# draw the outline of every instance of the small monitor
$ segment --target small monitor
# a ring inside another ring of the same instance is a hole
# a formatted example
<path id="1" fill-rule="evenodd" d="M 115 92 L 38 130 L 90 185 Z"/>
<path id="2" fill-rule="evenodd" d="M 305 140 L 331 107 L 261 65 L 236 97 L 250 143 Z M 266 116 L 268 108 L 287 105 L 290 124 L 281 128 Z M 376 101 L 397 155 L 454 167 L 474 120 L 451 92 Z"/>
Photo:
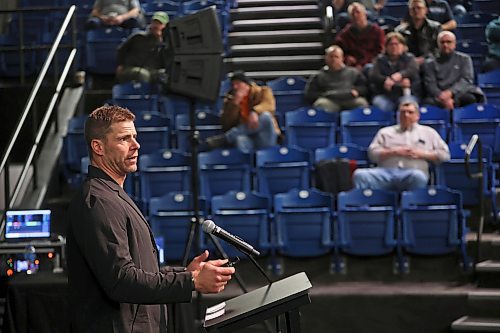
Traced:
<path id="1" fill-rule="evenodd" d="M 5 240 L 21 240 L 42 239 L 50 237 L 51 211 L 46 209 L 34 209 L 32 210 L 7 210 L 6 215 Z"/>

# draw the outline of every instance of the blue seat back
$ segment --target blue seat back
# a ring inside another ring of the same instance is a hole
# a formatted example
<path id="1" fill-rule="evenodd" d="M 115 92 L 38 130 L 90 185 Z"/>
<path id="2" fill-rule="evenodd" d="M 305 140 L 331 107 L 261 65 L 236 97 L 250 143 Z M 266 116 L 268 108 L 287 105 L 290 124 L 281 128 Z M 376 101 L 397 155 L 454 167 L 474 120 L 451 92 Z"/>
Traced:
<path id="1" fill-rule="evenodd" d="M 340 128 L 342 143 L 351 143 L 356 144 L 362 147 L 368 147 L 378 130 L 381 128 L 395 123 L 394 114 L 390 112 L 386 112 L 374 107 L 362 107 L 347 111 L 342 111 L 340 117 Z"/>
<path id="2" fill-rule="evenodd" d="M 335 144 L 336 140 L 336 133 L 337 115 L 334 113 L 329 113 L 319 109 L 311 108 L 302 108 L 297 110 L 286 113 L 285 118 L 287 138 L 288 145 L 293 145 L 312 152 L 315 148 L 326 147 Z"/>
<path id="3" fill-rule="evenodd" d="M 397 197 L 396 193 L 379 190 L 361 189 L 354 189 L 347 192 L 342 192 L 338 194 L 337 203 L 338 207 L 337 209 L 340 249 L 347 254 L 373 256 L 388 254 L 394 251 L 397 245 L 396 226 Z"/>
<path id="4" fill-rule="evenodd" d="M 245 192 L 231 191 L 223 195 L 214 196 L 211 203 L 212 209 L 212 215 L 217 225 L 223 228 L 229 232 L 243 239 L 258 250 L 261 254 L 265 254 L 271 246 L 269 232 L 269 208 L 270 204 L 268 198 L 253 192 Z M 241 256 L 241 252 L 224 243 L 223 246 L 229 256 Z"/>
<path id="5" fill-rule="evenodd" d="M 314 189 L 293 189 L 286 193 L 276 194 L 274 197 L 274 204 L 275 220 L 277 231 L 277 239 L 280 253 L 290 256 L 301 257 L 308 257 L 322 255 L 330 252 L 334 244 L 334 237 L 332 229 L 332 206 L 333 198 L 332 196 Z"/>
<path id="6" fill-rule="evenodd" d="M 130 81 L 130 82 L 115 84 L 112 88 L 112 98 L 125 97 L 131 97 L 135 96 L 140 97 L 148 97 L 154 93 L 154 87 L 151 83 L 138 81 Z"/>
<path id="7" fill-rule="evenodd" d="M 449 134 L 449 130 L 451 126 L 450 119 L 450 113 L 449 111 L 436 106 L 430 105 L 425 105 L 420 107 L 420 118 L 419 122 L 420 124 L 429 126 L 435 129 L 439 134 L 443 140 L 447 142 Z"/>
<path id="8" fill-rule="evenodd" d="M 272 198 L 274 194 L 287 192 L 293 188 L 309 188 L 310 165 L 308 152 L 291 147 L 282 147 L 276 146 L 256 151 L 256 157 L 257 179 L 258 191 Z"/>
<path id="9" fill-rule="evenodd" d="M 337 144 L 324 148 L 320 148 L 316 149 L 314 158 L 315 162 L 320 162 L 318 161 L 337 158 L 343 158 L 356 161 L 356 165 L 359 167 L 364 167 L 368 166 L 369 162 L 368 156 L 366 148 L 363 148 L 354 144 Z"/>
<path id="10" fill-rule="evenodd" d="M 150 154 L 140 155 L 138 164 L 140 187 L 140 194 L 142 202 L 147 208 L 147 204 L 152 197 L 157 197 L 162 196 L 170 192 L 190 191 L 190 158 L 187 154 L 171 150 L 161 150 Z"/>
<path id="11" fill-rule="evenodd" d="M 196 113 L 195 118 L 195 125 L 199 135 L 199 139 L 203 140 L 211 136 L 222 134 L 222 127 L 219 116 L 208 112 L 201 111 Z M 176 119 L 177 149 L 187 152 L 191 151 L 190 139 L 191 131 L 190 114 L 177 114 Z"/>
<path id="12" fill-rule="evenodd" d="M 90 73 L 99 74 L 114 74 L 117 66 L 117 58 L 116 60 L 117 47 L 126 39 L 129 34 L 128 30 L 120 28 L 107 28 L 103 29 L 87 30 L 86 39 L 86 52 L 85 56 L 86 64 L 86 68 Z"/>
<path id="13" fill-rule="evenodd" d="M 307 106 L 307 102 L 304 99 L 304 91 L 307 81 L 302 76 L 284 76 L 267 82 L 267 86 L 273 90 L 273 93 L 276 100 L 276 113 L 280 114 L 284 114 L 289 111 L 295 110 L 299 108 Z"/>
<path id="14" fill-rule="evenodd" d="M 194 215 L 193 200 L 192 195 L 188 192 L 172 192 L 160 197 L 151 198 L 149 208 L 149 222 L 155 237 L 164 237 L 164 255 L 166 260 L 174 260 L 179 261 L 183 259 L 184 252 L 191 228 L 191 220 Z M 205 207 L 206 205 L 204 200 L 200 200 L 200 207 L 199 216 L 204 216 L 206 213 Z M 192 246 L 189 258 L 197 255 Z M 201 237 L 194 241 L 200 244 Z"/>
<path id="15" fill-rule="evenodd" d="M 216 195 L 222 195 L 232 190 L 237 191 L 247 192 L 251 190 L 251 179 L 252 163 L 251 161 L 252 155 L 243 152 L 238 149 L 235 148 L 231 149 L 218 149 L 207 152 L 203 152 L 198 155 L 198 159 L 200 172 L 200 192 L 209 202 L 212 197 Z"/>
<path id="16" fill-rule="evenodd" d="M 461 197 L 460 193 L 449 189 L 441 188 L 428 188 L 411 191 L 402 192 L 401 204 L 402 238 L 404 250 L 410 253 L 426 255 L 441 255 L 457 251 L 465 241 L 465 223 L 463 214 Z"/>
<path id="17" fill-rule="evenodd" d="M 140 154 L 147 154 L 163 149 L 170 148 L 170 135 L 169 128 L 170 120 L 163 114 L 152 112 L 142 112 L 135 118 L 135 126 L 138 137 L 138 141 L 141 145 L 140 150 Z"/>

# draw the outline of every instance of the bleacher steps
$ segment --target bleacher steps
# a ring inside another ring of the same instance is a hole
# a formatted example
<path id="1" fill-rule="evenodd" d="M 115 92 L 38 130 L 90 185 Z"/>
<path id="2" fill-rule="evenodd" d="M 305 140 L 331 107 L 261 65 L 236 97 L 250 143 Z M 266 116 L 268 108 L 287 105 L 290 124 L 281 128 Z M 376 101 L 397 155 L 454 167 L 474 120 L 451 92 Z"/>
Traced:
<path id="1" fill-rule="evenodd" d="M 458 332 L 458 331 L 463 332 L 463 331 L 470 332 L 500 332 L 500 319 L 492 318 L 473 317 L 469 316 L 464 316 L 454 321 L 451 326 L 452 330 Z"/>
<path id="2" fill-rule="evenodd" d="M 281 55 L 284 51 L 290 55 L 316 55 L 323 51 L 323 44 L 320 42 L 305 42 L 303 43 L 286 43 L 258 44 L 236 45 L 230 47 L 229 53 L 234 57 L 242 56 L 246 56 L 254 54 L 263 56 L 266 55 Z"/>
<path id="3" fill-rule="evenodd" d="M 262 71 L 267 70 L 274 71 L 279 70 L 283 71 L 288 70 L 318 70 L 323 63 L 323 56 L 317 55 L 298 55 L 294 56 L 261 56 L 225 58 L 224 63 L 228 72 L 237 69 L 241 69 L 245 71 Z"/>
<path id="4" fill-rule="evenodd" d="M 230 32 L 228 35 L 228 40 L 230 45 L 234 45 L 266 43 L 272 44 L 283 41 L 291 43 L 298 42 L 322 42 L 324 33 L 322 29 L 301 29 L 299 30 L 288 30 L 266 31 L 252 31 Z"/>
<path id="5" fill-rule="evenodd" d="M 276 6 L 280 5 L 284 6 L 305 5 L 316 4 L 319 2 L 316 0 L 238 0 L 238 8 L 252 7 L 261 6 Z"/>
<path id="6" fill-rule="evenodd" d="M 263 6 L 254 8 L 250 7 L 246 8 L 239 8 L 231 9 L 230 13 L 232 18 L 236 20 L 251 19 L 276 18 L 299 17 L 319 17 L 319 7 L 316 5 L 289 5 L 285 6 Z"/>
<path id="7" fill-rule="evenodd" d="M 478 275 L 478 287 L 487 288 L 500 288 L 500 260 L 486 260 L 481 262 L 476 265 L 476 271 Z"/>
<path id="8" fill-rule="evenodd" d="M 300 29 L 316 29 L 321 27 L 321 19 L 318 17 L 299 17 L 297 18 L 289 18 L 267 19 L 236 20 L 232 22 L 232 31 L 237 31 L 274 30 L 283 29 L 281 30 Z"/>

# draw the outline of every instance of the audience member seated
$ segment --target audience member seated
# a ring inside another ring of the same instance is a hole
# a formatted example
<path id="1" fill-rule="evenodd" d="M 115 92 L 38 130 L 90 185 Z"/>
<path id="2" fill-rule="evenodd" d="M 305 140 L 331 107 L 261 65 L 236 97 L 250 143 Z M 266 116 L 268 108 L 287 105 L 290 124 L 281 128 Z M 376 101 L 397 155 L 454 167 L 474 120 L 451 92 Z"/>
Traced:
<path id="1" fill-rule="evenodd" d="M 493 70 L 500 69 L 500 17 L 497 18 L 489 22 L 485 30 L 486 39 L 488 44 L 488 53 L 484 62 L 481 68 L 481 72 L 488 72 Z"/>
<path id="2" fill-rule="evenodd" d="M 94 4 L 89 18 L 85 25 L 86 30 L 96 29 L 109 26 L 119 26 L 126 29 L 139 28 L 144 28 L 144 16 L 141 11 L 141 7 L 138 0 L 96 0 Z"/>
<path id="3" fill-rule="evenodd" d="M 372 104 L 382 110 L 387 111 L 394 111 L 401 96 L 406 95 L 421 96 L 421 84 L 419 72 L 419 67 L 413 54 L 407 52 L 406 40 L 400 33 L 392 32 L 386 36 L 385 53 L 378 56 L 374 63 L 369 75 L 369 80 L 372 93 L 376 95 L 373 97 Z"/>
<path id="4" fill-rule="evenodd" d="M 484 102 L 484 95 L 480 88 L 474 85 L 474 73 L 472 60 L 469 55 L 456 51 L 456 37 L 451 31 L 443 31 L 438 35 L 439 53 L 436 58 L 427 59 L 423 69 L 424 73 L 424 86 L 427 92 L 426 104 L 433 104 L 449 110 L 470 104 Z"/>
<path id="5" fill-rule="evenodd" d="M 376 24 L 368 21 L 365 5 L 355 2 L 348 6 L 348 11 L 351 21 L 336 37 L 334 44 L 338 45 L 343 49 L 345 56 L 345 63 L 349 66 L 353 66 L 360 70 L 367 64 L 371 62 L 383 49 L 385 41 L 385 36 L 384 31 Z"/>
<path id="6" fill-rule="evenodd" d="M 326 65 L 320 70 L 318 74 L 311 77 L 308 82 L 305 89 L 304 95 L 307 101 L 316 107 L 321 108 L 328 112 L 337 112 L 363 106 L 369 106 L 365 96 L 367 92 L 366 80 L 362 73 L 352 67 L 346 66 L 344 62 L 344 54 L 342 49 L 338 45 L 333 45 L 325 50 L 325 61 Z"/>
<path id="7" fill-rule="evenodd" d="M 137 32 L 132 35 L 118 47 L 117 56 L 117 65 L 116 74 L 117 78 L 120 83 L 131 81 L 156 82 L 160 82 L 164 80 L 165 70 L 168 61 L 169 55 L 168 41 L 164 40 L 163 31 L 168 24 L 169 18 L 166 12 L 155 12 L 152 17 L 150 25 L 146 31 Z"/>
<path id="8" fill-rule="evenodd" d="M 338 31 L 342 30 L 345 26 L 350 20 L 347 10 L 350 4 L 357 2 L 363 4 L 367 10 L 367 14 L 370 20 L 375 20 L 379 15 L 380 11 L 385 5 L 386 0 L 331 0 L 334 11 L 336 26 Z"/>
<path id="9" fill-rule="evenodd" d="M 457 27 L 457 23 L 455 19 L 454 15 L 450 6 L 446 0 L 426 0 L 428 11 L 427 17 L 430 19 L 441 23 L 441 30 L 452 30 Z M 405 18 L 405 22 L 411 20 L 408 12 Z"/>
<path id="10" fill-rule="evenodd" d="M 407 42 L 408 50 L 416 56 L 419 65 L 423 64 L 426 57 L 432 56 L 436 49 L 437 36 L 441 30 L 441 26 L 439 22 L 434 21 L 427 18 L 428 9 L 425 0 L 410 0 L 408 4 L 409 8 L 409 18 L 408 22 L 403 22 L 395 28 L 395 31 L 399 32 L 406 38 Z"/>
<path id="11" fill-rule="evenodd" d="M 259 86 L 248 78 L 244 72 L 236 71 L 231 78 L 231 89 L 226 93 L 221 117 L 222 128 L 226 132 L 222 135 L 213 136 L 206 139 L 206 143 L 211 149 L 229 146 L 235 146 L 244 152 L 251 152 L 255 150 L 266 148 L 277 144 L 277 138 L 281 133 L 275 118 L 275 100 L 272 91 L 269 87 Z"/>
<path id="12" fill-rule="evenodd" d="M 395 191 L 413 190 L 426 187 L 429 180 L 429 163 L 440 163 L 450 159 L 449 149 L 446 143 L 436 131 L 431 127 L 419 124 L 419 107 L 416 101 L 410 97 L 405 97 L 399 105 L 399 124 L 381 128 L 378 132 L 368 148 L 369 159 L 378 165 L 373 168 L 358 168 L 353 175 L 353 181 L 356 188 L 365 189 L 379 189 Z"/>

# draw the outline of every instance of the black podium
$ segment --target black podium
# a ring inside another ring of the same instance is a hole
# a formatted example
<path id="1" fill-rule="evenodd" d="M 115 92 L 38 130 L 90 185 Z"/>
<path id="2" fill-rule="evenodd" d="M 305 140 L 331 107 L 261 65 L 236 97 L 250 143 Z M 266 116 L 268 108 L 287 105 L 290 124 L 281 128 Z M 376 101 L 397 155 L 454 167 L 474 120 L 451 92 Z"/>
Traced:
<path id="1" fill-rule="evenodd" d="M 263 321 L 284 314 L 286 321 L 286 333 L 300 333 L 300 315 L 299 310 L 300 306 L 311 303 L 308 293 L 312 286 L 305 273 L 301 272 L 250 292 L 231 299 L 226 301 L 224 309 L 217 311 L 220 315 L 215 317 L 207 313 L 205 320 L 204 327 L 207 332 L 231 332 Z"/>

